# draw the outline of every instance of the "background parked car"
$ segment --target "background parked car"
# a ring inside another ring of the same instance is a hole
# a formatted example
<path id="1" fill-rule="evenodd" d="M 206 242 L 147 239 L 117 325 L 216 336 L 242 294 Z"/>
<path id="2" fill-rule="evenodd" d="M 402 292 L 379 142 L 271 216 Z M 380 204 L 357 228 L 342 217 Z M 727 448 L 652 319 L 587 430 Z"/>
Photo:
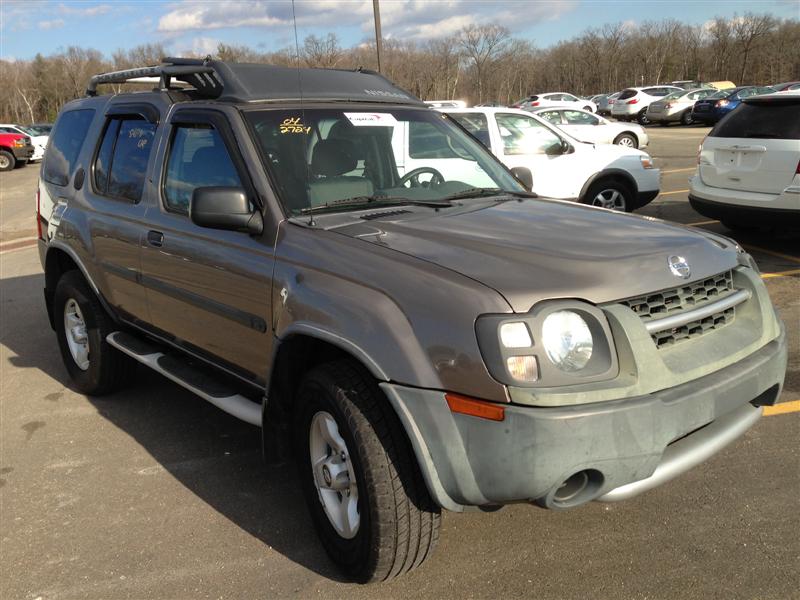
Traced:
<path id="1" fill-rule="evenodd" d="M 646 115 L 647 109 L 651 103 L 672 93 L 678 91 L 682 91 L 682 88 L 668 85 L 654 86 L 636 88 L 628 88 L 623 90 L 612 106 L 611 112 L 613 117 L 622 120 L 631 120 L 636 119 L 640 124 L 644 125 L 649 122 Z"/>
<path id="2" fill-rule="evenodd" d="M 640 125 L 630 123 L 610 121 L 602 117 L 583 110 L 568 108 L 540 108 L 530 111 L 536 115 L 545 119 L 579 140 L 590 143 L 613 144 L 634 148 L 645 148 L 649 143 L 649 139 L 645 130 Z"/>
<path id="3" fill-rule="evenodd" d="M 520 108 L 524 110 L 540 107 L 567 106 L 578 107 L 591 112 L 597 112 L 597 105 L 593 102 L 589 100 L 579 98 L 571 94 L 561 92 L 533 95 L 519 101 L 511 106 L 513 108 Z"/>
<path id="4" fill-rule="evenodd" d="M 777 84 L 771 86 L 776 92 L 783 91 L 787 91 L 800 90 L 800 82 L 785 82 Z"/>
<path id="5" fill-rule="evenodd" d="M 744 98 L 756 95 L 774 93 L 774 88 L 764 86 L 760 87 L 756 86 L 741 86 L 720 91 L 702 100 L 697 101 L 694 105 L 692 111 L 692 116 L 693 120 L 703 123 L 712 124 L 717 122 L 737 107 Z"/>
<path id="6" fill-rule="evenodd" d="M 717 81 L 709 82 L 703 87 L 710 87 L 714 88 L 718 90 L 722 90 L 729 89 L 737 87 L 735 83 L 726 80 L 724 81 Z"/>
<path id="7" fill-rule="evenodd" d="M 731 229 L 751 228 L 760 225 L 787 226 L 800 226 L 800 90 L 745 98 L 739 108 L 715 126 L 701 144 L 696 173 L 690 180 L 689 200 L 694 209 L 707 217 L 720 220 Z"/>
<path id="8" fill-rule="evenodd" d="M 11 133 L 15 133 L 30 137 L 32 143 L 35 151 L 29 161 L 38 161 L 42 159 L 49 139 L 47 135 L 42 135 L 32 129 L 14 124 L 0 124 L 0 132 Z"/>
<path id="9" fill-rule="evenodd" d="M 651 157 L 644 152 L 632 148 L 606 144 L 595 145 L 581 142 L 538 116 L 522 110 L 506 108 L 472 108 L 456 110 L 441 110 L 457 121 L 485 145 L 509 168 L 524 167 L 531 171 L 533 179 L 532 191 L 544 197 L 578 201 L 600 207 L 630 212 L 647 204 L 659 194 L 660 170 L 654 167 Z M 426 163 L 443 172 L 449 159 L 443 158 L 441 169 L 434 160 L 428 159 Z"/>
<path id="10" fill-rule="evenodd" d="M 18 166 L 24 166 L 33 154 L 34 147 L 29 136 L 15 132 L 0 132 L 0 171 L 9 171 Z"/>
<path id="11" fill-rule="evenodd" d="M 598 108 L 597 113 L 605 116 L 611 116 L 611 109 L 616 99 L 620 96 L 621 92 L 614 92 L 616 93 L 609 94 L 602 96 L 598 104 Z"/>
<path id="12" fill-rule="evenodd" d="M 28 125 L 27 128 L 35 132 L 39 135 L 45 135 L 49 136 L 51 131 L 53 127 L 53 123 L 33 123 L 35 124 Z"/>
<path id="13" fill-rule="evenodd" d="M 646 115 L 648 120 L 665 126 L 672 122 L 679 122 L 684 125 L 690 125 L 694 122 L 692 116 L 692 110 L 695 102 L 714 94 L 718 91 L 709 87 L 699 89 L 688 89 L 670 94 L 662 99 L 653 102 L 649 105 Z"/>

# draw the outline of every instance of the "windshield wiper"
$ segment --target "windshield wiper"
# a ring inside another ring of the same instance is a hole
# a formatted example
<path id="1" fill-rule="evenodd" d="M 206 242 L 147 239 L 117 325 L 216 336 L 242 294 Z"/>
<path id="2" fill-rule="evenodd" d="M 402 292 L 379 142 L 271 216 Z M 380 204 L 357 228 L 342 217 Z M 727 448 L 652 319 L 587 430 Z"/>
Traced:
<path id="1" fill-rule="evenodd" d="M 306 207 L 301 209 L 301 214 L 309 214 L 329 210 L 359 208 L 372 205 L 405 205 L 424 206 L 437 208 L 453 206 L 449 199 L 443 199 L 442 201 L 409 199 L 409 198 L 397 196 L 359 196 L 355 197 L 342 199 L 311 207 Z"/>
<path id="2" fill-rule="evenodd" d="M 509 196 L 531 198 L 537 198 L 536 194 L 530 192 L 514 191 L 509 191 L 498 188 L 486 188 L 474 187 L 444 197 L 443 200 L 451 200 L 497 196 Z"/>

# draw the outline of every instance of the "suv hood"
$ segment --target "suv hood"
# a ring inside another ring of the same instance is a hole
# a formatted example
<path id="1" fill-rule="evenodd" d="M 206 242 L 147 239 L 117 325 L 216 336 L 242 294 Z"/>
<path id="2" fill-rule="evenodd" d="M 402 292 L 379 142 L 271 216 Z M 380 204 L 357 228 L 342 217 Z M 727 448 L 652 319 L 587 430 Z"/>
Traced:
<path id="1" fill-rule="evenodd" d="M 483 199 L 465 201 L 464 206 L 434 213 L 427 209 L 414 208 L 406 218 L 392 217 L 377 219 L 377 210 L 369 219 L 333 227 L 336 232 L 431 262 L 478 281 L 502 294 L 516 312 L 526 312 L 538 301 L 551 298 L 579 298 L 598 304 L 671 288 L 731 269 L 737 265 L 737 248 L 732 241 L 661 221 L 562 201 L 529 199 L 487 203 Z M 673 255 L 682 256 L 691 265 L 692 275 L 686 280 L 671 274 L 667 259 Z"/>

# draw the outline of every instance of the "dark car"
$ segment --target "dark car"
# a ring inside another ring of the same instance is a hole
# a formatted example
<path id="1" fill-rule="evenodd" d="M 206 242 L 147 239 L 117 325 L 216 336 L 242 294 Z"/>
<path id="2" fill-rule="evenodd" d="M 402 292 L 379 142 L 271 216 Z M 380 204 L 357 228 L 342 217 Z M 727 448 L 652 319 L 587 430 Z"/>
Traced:
<path id="1" fill-rule="evenodd" d="M 295 68 L 170 58 L 162 65 L 94 76 L 86 98 L 65 104 L 56 122 L 41 172 L 38 215 L 47 313 L 73 387 L 94 396 L 135 384 L 134 366 L 151 368 L 260 430 L 265 456 L 274 459 L 293 453 L 311 517 L 330 558 L 359 582 L 389 579 L 418 566 L 432 553 L 439 536 L 442 508 L 458 511 L 523 502 L 557 510 L 632 497 L 680 475 L 744 433 L 779 396 L 787 361 L 785 334 L 754 262 L 734 241 L 716 234 L 599 208 L 534 197 L 482 144 L 454 122 L 374 72 Z M 122 84 L 145 76 L 160 78 L 158 91 L 96 96 L 98 84 Z"/>
<path id="2" fill-rule="evenodd" d="M 737 107 L 745 97 L 771 93 L 775 91 L 772 87 L 762 86 L 741 86 L 722 90 L 697 102 L 693 105 L 691 116 L 693 121 L 708 124 L 714 124 Z"/>

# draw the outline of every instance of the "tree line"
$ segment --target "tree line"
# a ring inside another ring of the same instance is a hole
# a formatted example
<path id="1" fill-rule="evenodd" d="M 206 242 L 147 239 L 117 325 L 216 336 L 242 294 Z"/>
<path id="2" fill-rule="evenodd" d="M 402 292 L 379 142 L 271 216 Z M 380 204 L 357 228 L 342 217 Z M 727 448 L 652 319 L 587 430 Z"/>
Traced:
<path id="1" fill-rule="evenodd" d="M 780 20 L 768 14 L 748 13 L 730 18 L 717 18 L 702 25 L 688 25 L 675 20 L 647 21 L 640 24 L 619 23 L 588 29 L 578 36 L 545 49 L 536 48 L 533 41 L 516 37 L 506 28 L 497 24 L 468 25 L 454 35 L 418 42 L 388 38 L 383 40 L 382 71 L 390 80 L 423 99 L 464 99 L 471 103 L 509 104 L 534 92 L 563 91 L 581 95 L 619 91 L 625 87 L 658 84 L 678 80 L 729 80 L 739 84 L 767 84 L 800 79 L 800 19 Z M 1 61 L 0 112 L 2 121 L 24 123 L 52 121 L 63 103 L 83 95 L 91 74 L 158 63 L 169 52 L 160 44 L 145 44 L 129 50 L 119 50 L 108 57 L 93 49 L 72 47 L 48 56 L 37 54 L 32 60 Z M 220 44 L 213 57 L 231 61 L 341 68 L 376 68 L 375 41 L 344 48 L 334 32 L 324 36 L 308 35 L 300 45 L 265 54 L 247 46 Z"/>

